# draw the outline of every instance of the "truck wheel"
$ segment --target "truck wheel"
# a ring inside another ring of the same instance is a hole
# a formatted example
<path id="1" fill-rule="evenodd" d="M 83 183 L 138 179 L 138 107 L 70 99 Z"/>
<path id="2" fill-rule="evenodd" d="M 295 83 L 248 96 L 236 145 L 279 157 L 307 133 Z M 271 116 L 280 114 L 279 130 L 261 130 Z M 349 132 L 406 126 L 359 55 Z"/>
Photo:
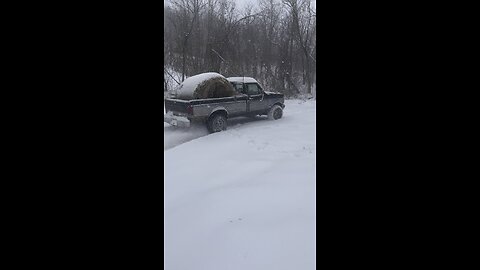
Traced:
<path id="1" fill-rule="evenodd" d="M 210 133 L 213 133 L 223 131 L 227 129 L 227 121 L 226 117 L 222 114 L 216 114 L 208 120 L 207 125 L 207 127 Z"/>
<path id="2" fill-rule="evenodd" d="M 275 120 L 280 119 L 283 115 L 283 110 L 279 105 L 275 105 L 269 110 L 268 114 L 268 118 L 271 120 Z"/>

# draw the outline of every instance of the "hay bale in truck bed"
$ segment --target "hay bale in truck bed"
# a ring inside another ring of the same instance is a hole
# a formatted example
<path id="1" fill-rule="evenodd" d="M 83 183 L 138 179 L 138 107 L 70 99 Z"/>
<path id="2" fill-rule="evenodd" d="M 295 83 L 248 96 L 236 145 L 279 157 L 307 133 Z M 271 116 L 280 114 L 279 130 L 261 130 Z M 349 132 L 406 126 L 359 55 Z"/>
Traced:
<path id="1" fill-rule="evenodd" d="M 178 99 L 182 99 L 187 100 L 196 99 L 217 98 L 234 96 L 236 94 L 233 87 L 227 79 L 223 76 L 217 73 L 203 73 L 188 78 L 181 84 L 174 95 Z"/>
<path id="2" fill-rule="evenodd" d="M 195 99 L 216 98 L 229 97 L 235 95 L 235 92 L 230 82 L 224 78 L 220 77 L 214 77 L 204 81 L 198 85 L 194 93 L 193 98 Z"/>

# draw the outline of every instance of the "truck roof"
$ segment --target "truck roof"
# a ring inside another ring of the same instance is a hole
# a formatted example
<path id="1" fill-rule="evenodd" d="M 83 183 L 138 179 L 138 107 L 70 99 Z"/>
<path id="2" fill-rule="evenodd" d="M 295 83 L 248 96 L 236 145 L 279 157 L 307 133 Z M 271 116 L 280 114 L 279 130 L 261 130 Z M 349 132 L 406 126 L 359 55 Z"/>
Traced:
<path id="1" fill-rule="evenodd" d="M 227 78 L 228 81 L 233 82 L 250 83 L 259 83 L 254 78 L 250 77 L 231 77 Z"/>

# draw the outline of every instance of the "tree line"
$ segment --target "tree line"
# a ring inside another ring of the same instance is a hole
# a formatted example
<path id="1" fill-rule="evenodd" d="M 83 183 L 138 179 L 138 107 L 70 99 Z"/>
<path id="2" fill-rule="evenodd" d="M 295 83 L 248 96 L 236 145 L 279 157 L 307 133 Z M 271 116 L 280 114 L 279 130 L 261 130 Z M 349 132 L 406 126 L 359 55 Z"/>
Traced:
<path id="1" fill-rule="evenodd" d="M 259 0 L 256 6 L 237 7 L 233 0 L 168 0 L 164 7 L 164 81 L 169 81 L 175 78 L 168 69 L 172 70 L 181 75 L 175 80 L 179 82 L 190 76 L 205 72 L 217 72 L 227 77 L 232 76 L 246 76 L 256 78 L 268 90 L 278 91 L 290 96 L 309 93 L 315 95 L 316 86 L 316 9 L 312 4 L 312 0 Z"/>

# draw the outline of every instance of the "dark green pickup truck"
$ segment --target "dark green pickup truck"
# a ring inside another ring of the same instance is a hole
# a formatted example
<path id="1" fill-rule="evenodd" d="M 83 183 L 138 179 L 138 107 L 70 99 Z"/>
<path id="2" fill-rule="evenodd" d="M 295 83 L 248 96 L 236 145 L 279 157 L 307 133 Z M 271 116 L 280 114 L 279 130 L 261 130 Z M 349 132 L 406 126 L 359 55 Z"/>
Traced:
<path id="1" fill-rule="evenodd" d="M 237 93 L 235 96 L 222 98 L 198 99 L 188 100 L 172 99 L 166 98 L 165 103 L 166 115 L 164 115 L 164 122 L 174 126 L 189 127 L 192 122 L 202 122 L 206 124 L 209 132 L 218 132 L 227 129 L 227 119 L 232 117 L 245 116 L 267 115 L 270 119 L 275 120 L 279 119 L 283 116 L 284 102 L 284 95 L 280 93 L 268 92 L 264 91 L 260 85 L 255 79 L 248 77 L 231 77 L 227 79 L 233 86 Z"/>

